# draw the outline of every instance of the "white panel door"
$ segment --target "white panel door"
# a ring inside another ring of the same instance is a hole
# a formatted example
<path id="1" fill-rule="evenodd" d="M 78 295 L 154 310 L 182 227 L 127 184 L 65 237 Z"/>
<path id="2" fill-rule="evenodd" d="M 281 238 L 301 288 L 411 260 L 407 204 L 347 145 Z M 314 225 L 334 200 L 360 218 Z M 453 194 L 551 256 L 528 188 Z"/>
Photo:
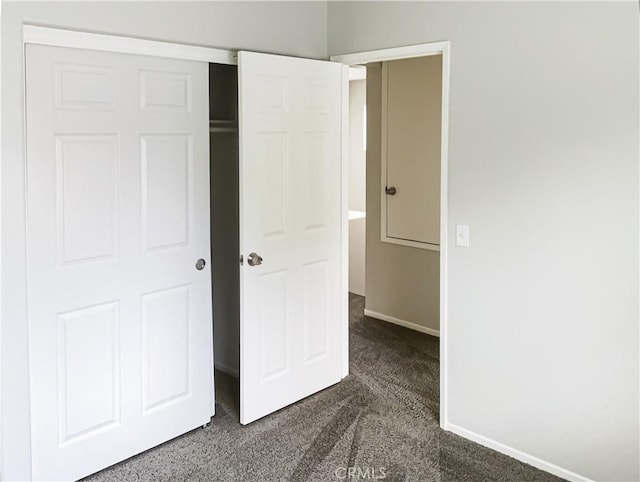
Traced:
<path id="1" fill-rule="evenodd" d="M 209 222 L 208 64 L 74 49 L 28 45 L 26 54 L 29 349 L 30 355 L 33 479 L 38 480 L 69 480 L 81 478 L 208 422 L 213 411 L 212 334 L 210 268 L 195 269 L 198 258 L 209 259 Z"/>
<path id="2" fill-rule="evenodd" d="M 240 245 L 244 260 L 241 272 L 241 324 L 240 401 L 241 423 L 246 424 L 338 382 L 342 377 L 343 321 L 346 316 L 341 307 L 341 64 L 245 52 L 239 55 L 240 153 L 241 215 L 240 226 Z"/>

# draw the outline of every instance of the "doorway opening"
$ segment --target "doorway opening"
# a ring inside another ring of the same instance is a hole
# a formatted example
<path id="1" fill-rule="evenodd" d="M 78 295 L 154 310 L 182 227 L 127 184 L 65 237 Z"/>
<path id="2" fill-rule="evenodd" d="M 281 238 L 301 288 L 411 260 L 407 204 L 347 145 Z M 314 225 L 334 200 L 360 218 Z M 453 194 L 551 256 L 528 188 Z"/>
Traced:
<path id="1" fill-rule="evenodd" d="M 440 423 L 444 428 L 446 387 L 444 336 L 446 327 L 447 153 L 448 96 L 448 42 L 340 56 L 331 58 L 350 66 L 349 113 L 349 210 L 349 290 L 353 308 L 362 311 L 363 320 L 377 319 L 440 338 Z M 363 203 L 365 207 L 363 214 L 358 212 Z"/>

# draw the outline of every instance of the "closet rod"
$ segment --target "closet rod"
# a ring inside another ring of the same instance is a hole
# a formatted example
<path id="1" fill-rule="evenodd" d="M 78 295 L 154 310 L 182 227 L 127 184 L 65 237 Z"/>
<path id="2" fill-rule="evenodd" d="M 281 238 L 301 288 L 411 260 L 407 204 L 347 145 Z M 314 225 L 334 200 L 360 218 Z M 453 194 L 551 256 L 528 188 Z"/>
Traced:
<path id="1" fill-rule="evenodd" d="M 213 127 L 211 128 L 210 129 L 210 133 L 226 133 L 237 132 L 238 129 L 234 127 Z"/>

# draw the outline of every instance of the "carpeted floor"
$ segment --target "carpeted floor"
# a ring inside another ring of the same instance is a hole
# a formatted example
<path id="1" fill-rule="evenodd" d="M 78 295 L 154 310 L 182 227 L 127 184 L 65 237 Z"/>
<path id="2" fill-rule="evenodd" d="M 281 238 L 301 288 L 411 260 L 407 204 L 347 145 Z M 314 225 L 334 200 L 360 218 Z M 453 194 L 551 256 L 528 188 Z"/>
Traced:
<path id="1" fill-rule="evenodd" d="M 535 481 L 544 482 L 562 480 L 508 457 L 441 430 L 438 425 L 439 385 L 439 339 L 363 316 L 363 297 L 350 295 L 350 375 L 339 384 L 245 427 L 238 423 L 238 386 L 236 380 L 216 371 L 216 415 L 206 429 L 198 429 L 92 476 L 87 481 L 257 481 L 337 481 L 346 480 L 429 481 L 451 482 L 464 481 Z M 349 479 L 346 467 L 355 467 Z"/>

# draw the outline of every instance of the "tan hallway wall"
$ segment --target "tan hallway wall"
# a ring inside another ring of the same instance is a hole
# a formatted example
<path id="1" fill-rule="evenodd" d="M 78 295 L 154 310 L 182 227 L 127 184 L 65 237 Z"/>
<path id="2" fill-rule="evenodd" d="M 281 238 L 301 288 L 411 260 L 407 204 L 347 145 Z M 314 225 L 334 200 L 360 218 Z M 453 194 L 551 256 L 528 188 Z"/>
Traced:
<path id="1" fill-rule="evenodd" d="M 439 332 L 439 252 L 383 242 L 380 235 L 381 211 L 381 131 L 382 63 L 367 64 L 367 172 L 366 176 L 367 192 L 366 291 L 365 308 L 370 311 L 409 322 L 435 332 Z"/>

